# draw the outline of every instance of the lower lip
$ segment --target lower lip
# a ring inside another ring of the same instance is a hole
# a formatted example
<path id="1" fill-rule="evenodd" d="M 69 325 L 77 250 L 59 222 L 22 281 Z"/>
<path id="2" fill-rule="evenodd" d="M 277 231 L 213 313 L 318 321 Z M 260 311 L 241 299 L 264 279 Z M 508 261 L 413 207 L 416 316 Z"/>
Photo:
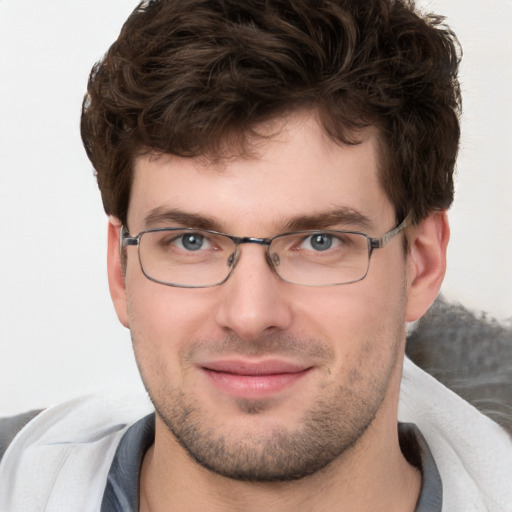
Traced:
<path id="1" fill-rule="evenodd" d="M 261 375 L 244 375 L 214 371 L 203 367 L 203 370 L 216 387 L 229 394 L 236 397 L 254 399 L 265 398 L 280 392 L 292 386 L 308 374 L 310 369 L 292 373 Z"/>

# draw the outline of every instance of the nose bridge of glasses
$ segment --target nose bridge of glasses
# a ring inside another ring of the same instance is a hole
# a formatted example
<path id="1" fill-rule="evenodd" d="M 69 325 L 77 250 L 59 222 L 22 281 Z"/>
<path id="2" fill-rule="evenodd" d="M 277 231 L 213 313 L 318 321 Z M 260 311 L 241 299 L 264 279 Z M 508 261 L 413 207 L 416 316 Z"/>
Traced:
<path id="1" fill-rule="evenodd" d="M 235 244 L 235 248 L 233 252 L 229 257 L 227 262 L 228 266 L 233 268 L 236 267 L 240 257 L 240 251 L 239 246 L 243 244 L 253 244 L 266 246 L 267 250 L 265 254 L 266 261 L 273 270 L 279 262 L 279 258 L 275 254 L 276 258 L 272 258 L 268 250 L 273 240 L 274 239 L 268 238 L 246 237 L 231 237 L 232 240 Z"/>
<path id="2" fill-rule="evenodd" d="M 243 244 L 256 244 L 261 245 L 270 246 L 272 239 L 265 238 L 247 237 L 236 237 L 238 238 L 233 238 L 234 241 L 237 246 Z"/>

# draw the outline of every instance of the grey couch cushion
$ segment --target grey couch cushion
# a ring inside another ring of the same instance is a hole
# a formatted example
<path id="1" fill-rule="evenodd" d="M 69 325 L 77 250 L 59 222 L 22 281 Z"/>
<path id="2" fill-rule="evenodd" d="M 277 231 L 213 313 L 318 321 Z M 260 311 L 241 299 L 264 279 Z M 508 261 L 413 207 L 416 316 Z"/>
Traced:
<path id="1" fill-rule="evenodd" d="M 3 418 L 0 419 L 0 460 L 1 460 L 5 451 L 12 440 L 15 436 L 23 427 L 27 423 L 37 415 L 42 410 L 34 410 L 19 415 Z"/>
<path id="2" fill-rule="evenodd" d="M 512 326 L 501 324 L 483 313 L 476 314 L 457 304 L 447 303 L 441 296 L 417 325 L 408 339 L 406 351 L 411 360 L 424 369 L 512 433 Z"/>

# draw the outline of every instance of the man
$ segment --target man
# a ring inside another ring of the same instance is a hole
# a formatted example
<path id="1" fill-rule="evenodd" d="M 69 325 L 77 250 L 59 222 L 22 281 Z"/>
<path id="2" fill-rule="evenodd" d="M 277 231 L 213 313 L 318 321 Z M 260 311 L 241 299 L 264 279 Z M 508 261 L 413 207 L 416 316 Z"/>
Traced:
<path id="1" fill-rule="evenodd" d="M 112 298 L 120 321 L 130 329 L 136 360 L 156 414 L 142 400 L 110 401 L 103 398 L 85 398 L 41 412 L 13 441 L 0 467 L 0 510 L 281 511 L 509 511 L 512 507 L 512 441 L 502 429 L 404 358 L 406 324 L 418 320 L 435 300 L 444 275 L 449 231 L 446 212 L 453 198 L 453 174 L 459 138 L 458 52 L 455 36 L 434 16 L 420 17 L 409 2 L 320 0 L 171 0 L 143 2 L 128 19 L 117 41 L 92 72 L 82 114 L 82 136 L 97 177 L 109 223 L 108 273 Z"/>

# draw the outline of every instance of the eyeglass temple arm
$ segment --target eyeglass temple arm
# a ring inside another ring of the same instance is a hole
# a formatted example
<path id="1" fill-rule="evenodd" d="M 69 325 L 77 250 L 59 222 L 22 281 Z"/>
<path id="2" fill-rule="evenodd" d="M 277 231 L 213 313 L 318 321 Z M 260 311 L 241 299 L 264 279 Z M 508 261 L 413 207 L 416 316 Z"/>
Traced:
<path id="1" fill-rule="evenodd" d="M 410 219 L 410 215 L 407 215 L 406 217 L 400 224 L 390 231 L 386 233 L 380 238 L 370 238 L 370 245 L 372 250 L 374 249 L 383 248 L 392 239 L 399 233 L 408 226 Z"/>
<path id="2" fill-rule="evenodd" d="M 120 247 L 121 249 L 127 246 L 138 246 L 139 242 L 139 237 L 136 237 L 130 236 L 128 232 L 124 226 L 121 228 L 120 237 Z"/>

